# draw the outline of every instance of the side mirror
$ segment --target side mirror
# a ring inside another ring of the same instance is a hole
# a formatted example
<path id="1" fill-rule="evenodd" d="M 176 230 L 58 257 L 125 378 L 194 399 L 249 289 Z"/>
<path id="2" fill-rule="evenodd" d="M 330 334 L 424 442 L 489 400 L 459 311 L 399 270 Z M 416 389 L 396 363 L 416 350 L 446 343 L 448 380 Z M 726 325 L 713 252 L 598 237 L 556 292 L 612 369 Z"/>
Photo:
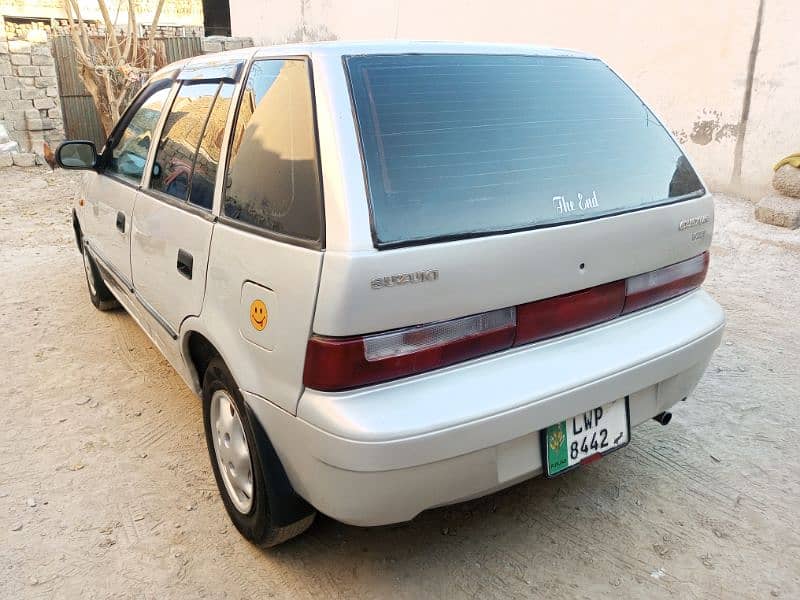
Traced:
<path id="1" fill-rule="evenodd" d="M 59 166 L 65 169 L 92 169 L 96 166 L 98 158 L 96 148 L 94 143 L 90 141 L 65 141 L 58 146 L 55 155 L 56 161 Z"/>

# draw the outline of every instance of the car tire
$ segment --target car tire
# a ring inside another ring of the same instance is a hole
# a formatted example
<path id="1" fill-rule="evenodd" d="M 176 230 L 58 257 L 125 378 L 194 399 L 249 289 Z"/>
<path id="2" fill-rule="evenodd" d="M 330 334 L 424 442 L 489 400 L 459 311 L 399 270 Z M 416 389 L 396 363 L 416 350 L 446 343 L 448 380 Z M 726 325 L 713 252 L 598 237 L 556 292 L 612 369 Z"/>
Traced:
<path id="1" fill-rule="evenodd" d="M 94 260 L 89 253 L 85 243 L 82 246 L 82 251 L 84 267 L 90 298 L 92 303 L 98 310 L 103 311 L 111 310 L 119 306 L 118 302 L 105 283 L 99 273 L 98 268 Z"/>
<path id="2" fill-rule="evenodd" d="M 276 471 L 286 476 L 275 452 L 255 418 L 247 408 L 235 380 L 222 359 L 216 356 L 210 362 L 204 374 L 202 392 L 204 424 L 209 455 L 216 482 L 226 510 L 235 527 L 247 540 L 263 548 L 278 545 L 306 531 L 314 520 L 316 512 L 298 497 L 294 506 L 301 506 L 300 510 L 289 511 L 287 518 L 285 509 L 282 519 L 271 503 L 277 503 L 279 496 L 274 488 L 280 487 L 274 475 Z"/>

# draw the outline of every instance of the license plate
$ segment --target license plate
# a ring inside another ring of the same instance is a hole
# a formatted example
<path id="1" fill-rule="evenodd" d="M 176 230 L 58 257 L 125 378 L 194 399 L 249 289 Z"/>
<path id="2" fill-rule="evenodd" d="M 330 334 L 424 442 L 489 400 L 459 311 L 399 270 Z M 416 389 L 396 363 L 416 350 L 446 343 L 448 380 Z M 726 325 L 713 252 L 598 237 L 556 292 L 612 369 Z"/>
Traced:
<path id="1" fill-rule="evenodd" d="M 542 433 L 542 441 L 545 475 L 549 477 L 561 474 L 584 463 L 590 462 L 627 444 L 630 438 L 629 430 L 628 397 L 613 401 L 549 427 Z"/>

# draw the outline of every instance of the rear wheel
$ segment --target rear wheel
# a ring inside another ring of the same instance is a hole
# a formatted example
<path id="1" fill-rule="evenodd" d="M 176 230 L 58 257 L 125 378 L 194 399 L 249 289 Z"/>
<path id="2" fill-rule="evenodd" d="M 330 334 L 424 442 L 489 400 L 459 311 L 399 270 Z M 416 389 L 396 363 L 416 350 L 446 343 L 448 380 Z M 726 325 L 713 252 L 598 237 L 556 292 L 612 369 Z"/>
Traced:
<path id="1" fill-rule="evenodd" d="M 89 292 L 92 303 L 98 310 L 105 311 L 118 307 L 118 303 L 116 299 L 110 291 L 100 276 L 98 269 L 85 244 L 83 244 L 82 252 L 84 268 Z"/>
<path id="2" fill-rule="evenodd" d="M 237 385 L 224 362 L 218 357 L 211 360 L 205 373 L 203 384 L 203 413 L 207 445 L 216 481 L 226 509 L 235 526 L 246 539 L 262 547 L 274 546 L 302 533 L 312 524 L 316 513 L 311 509 L 296 515 L 296 519 L 290 522 L 279 522 L 270 504 L 270 486 L 274 484 L 264 475 L 282 467 L 267 462 L 277 460 L 276 455 L 264 451 L 264 440 L 259 443 L 258 436 L 263 433 L 256 429 L 260 425 L 252 422 Z"/>

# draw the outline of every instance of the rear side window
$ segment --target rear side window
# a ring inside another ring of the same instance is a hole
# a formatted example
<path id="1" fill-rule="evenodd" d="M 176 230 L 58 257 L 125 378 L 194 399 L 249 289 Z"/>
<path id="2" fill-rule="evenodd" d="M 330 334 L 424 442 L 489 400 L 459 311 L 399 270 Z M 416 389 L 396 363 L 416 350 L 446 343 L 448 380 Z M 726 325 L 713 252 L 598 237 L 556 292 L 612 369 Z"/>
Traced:
<path id="1" fill-rule="evenodd" d="M 154 190 L 168 194 L 180 200 L 186 200 L 188 196 L 195 157 L 206 122 L 220 84 L 215 83 L 183 84 L 175 98 L 163 128 L 156 154 L 150 186 Z"/>
<path id="2" fill-rule="evenodd" d="M 233 133 L 223 210 L 226 217 L 280 234 L 319 243 L 322 235 L 321 199 L 314 118 L 308 66 L 305 60 L 256 60 L 252 66 L 243 92 Z"/>
<path id="3" fill-rule="evenodd" d="M 346 56 L 346 62 L 363 152 L 376 246 L 383 247 L 440 239 L 471 236 L 579 221 L 638 209 L 704 193 L 701 183 L 677 145 L 642 101 L 602 61 L 562 57 L 467 55 Z"/>

